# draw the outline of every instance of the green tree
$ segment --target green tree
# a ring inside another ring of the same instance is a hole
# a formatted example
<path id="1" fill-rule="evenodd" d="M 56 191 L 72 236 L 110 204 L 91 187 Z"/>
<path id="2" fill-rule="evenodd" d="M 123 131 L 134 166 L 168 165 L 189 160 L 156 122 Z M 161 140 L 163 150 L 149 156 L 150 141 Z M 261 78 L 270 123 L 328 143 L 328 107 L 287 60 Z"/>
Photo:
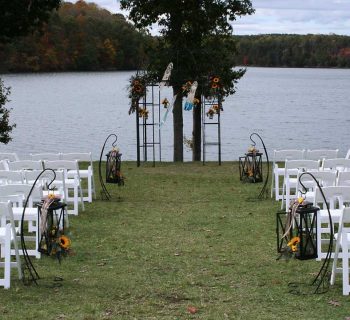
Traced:
<path id="1" fill-rule="evenodd" d="M 61 1 L 59 0 L 48 0 L 44 1 L 40 0 L 31 0 L 27 1 L 19 0 L 14 0 L 10 1 L 0 1 L 0 43 L 8 42 L 15 37 L 23 35 L 36 28 L 41 27 L 44 22 L 48 20 L 50 12 L 54 9 L 57 9 Z M 6 144 L 11 140 L 10 134 L 15 125 L 9 125 L 9 110 L 4 106 L 8 100 L 8 96 L 10 93 L 9 88 L 4 87 L 2 80 L 0 78 L 0 142 Z"/>
<path id="2" fill-rule="evenodd" d="M 8 144 L 7 143 L 12 140 L 11 139 L 10 134 L 15 125 L 9 125 L 9 114 L 10 110 L 5 107 L 6 102 L 8 102 L 8 96 L 10 93 L 10 89 L 5 87 L 4 88 L 3 82 L 0 78 L 0 143 Z"/>
<path id="3" fill-rule="evenodd" d="M 129 10 L 129 17 L 134 23 L 136 27 L 141 29 L 148 28 L 157 22 L 160 29 L 161 37 L 158 42 L 158 47 L 148 68 L 160 77 L 169 62 L 173 62 L 174 67 L 170 83 L 173 89 L 173 93 L 177 95 L 173 111 L 174 149 L 174 161 L 183 161 L 183 123 L 181 86 L 188 80 L 197 80 L 200 87 L 207 75 L 219 75 L 223 83 L 223 95 L 233 94 L 235 84 L 239 78 L 243 76 L 245 70 L 233 71 L 235 65 L 233 57 L 236 49 L 232 36 L 232 26 L 230 22 L 234 21 L 237 17 L 254 13 L 250 0 L 185 0 L 161 0 L 157 1 L 151 0 L 121 0 L 121 8 Z M 193 160 L 200 160 L 201 152 L 201 115 L 200 108 L 196 107 L 193 114 Z M 201 87 L 196 91 L 201 92 Z"/>

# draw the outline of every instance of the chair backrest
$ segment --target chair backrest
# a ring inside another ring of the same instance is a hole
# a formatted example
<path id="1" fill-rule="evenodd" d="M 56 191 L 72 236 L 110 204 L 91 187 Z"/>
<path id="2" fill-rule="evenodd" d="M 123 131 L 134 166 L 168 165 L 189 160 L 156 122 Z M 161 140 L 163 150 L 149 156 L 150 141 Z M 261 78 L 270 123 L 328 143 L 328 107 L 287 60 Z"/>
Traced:
<path id="1" fill-rule="evenodd" d="M 331 169 L 337 170 L 340 171 L 350 171 L 350 159 L 342 158 L 335 158 L 333 159 L 324 159 L 322 163 L 322 169 L 326 170 Z"/>
<path id="2" fill-rule="evenodd" d="M 0 153 L 0 160 L 16 161 L 20 160 L 19 159 L 16 153 Z"/>
<path id="3" fill-rule="evenodd" d="M 323 187 L 322 190 L 328 204 L 329 204 L 330 208 L 330 209 L 341 208 L 342 208 L 344 204 L 349 204 L 350 202 L 350 186 L 330 186 L 328 187 Z M 325 208 L 325 203 L 321 192 L 319 188 L 316 188 L 315 191 L 314 205 L 319 206 Z"/>
<path id="4" fill-rule="evenodd" d="M 340 186 L 350 186 L 350 171 L 340 171 L 338 174 L 337 185 Z"/>
<path id="5" fill-rule="evenodd" d="M 313 160 L 331 159 L 339 157 L 338 156 L 338 149 L 330 150 L 321 149 L 317 150 L 307 150 L 305 156 L 306 159 Z"/>
<path id="6" fill-rule="evenodd" d="M 41 161 L 25 160 L 19 160 L 21 161 L 8 162 L 9 170 L 14 170 L 12 171 L 19 170 L 41 170 L 43 169 L 43 165 Z"/>
<path id="7" fill-rule="evenodd" d="M 322 187 L 330 186 L 334 186 L 336 185 L 337 175 L 337 171 L 312 171 L 310 172 L 321 186 Z M 301 171 L 298 176 L 298 190 L 301 189 L 301 185 L 300 185 L 299 181 L 308 189 L 316 190 L 317 184 L 315 180 L 308 174 L 301 175 L 302 173 Z"/>
<path id="8" fill-rule="evenodd" d="M 49 160 L 60 160 L 61 158 L 61 154 L 59 153 L 40 153 L 36 154 L 30 154 L 31 160 L 42 160 L 40 161 Z"/>
<path id="9" fill-rule="evenodd" d="M 55 170 L 78 170 L 79 166 L 78 165 L 78 161 L 76 160 L 71 161 L 67 160 L 57 160 L 55 161 L 44 161 L 44 166 L 46 169 L 49 168 Z"/>
<path id="10" fill-rule="evenodd" d="M 274 150 L 273 162 L 283 162 L 286 160 L 297 160 L 304 159 L 304 156 L 305 150 L 296 150 L 291 149 L 287 150 Z"/>
<path id="11" fill-rule="evenodd" d="M 14 171 L 4 170 L 0 170 L 0 184 L 5 184 L 20 183 L 24 183 L 24 181 L 22 171 Z"/>
<path id="12" fill-rule="evenodd" d="M 295 170 L 295 169 L 307 171 L 310 170 L 319 170 L 320 166 L 320 162 L 316 160 L 305 160 L 307 159 L 301 160 L 289 160 L 287 159 L 285 163 L 285 169 L 287 170 L 291 170 L 291 169 Z"/>
<path id="13" fill-rule="evenodd" d="M 91 152 L 86 152 L 88 153 L 62 153 L 61 155 L 61 159 L 64 160 L 76 160 L 80 162 L 81 161 L 88 162 L 92 162 L 92 156 Z"/>
<path id="14" fill-rule="evenodd" d="M 23 196 L 24 199 L 28 198 L 29 193 L 32 187 L 32 185 L 24 184 L 12 184 L 8 185 L 0 185 L 0 193 L 2 197 L 9 196 Z M 41 186 L 36 185 L 33 189 L 31 196 L 28 200 L 28 204 L 29 206 L 33 206 L 33 202 L 35 201 L 39 201 L 43 198 L 43 194 Z"/>

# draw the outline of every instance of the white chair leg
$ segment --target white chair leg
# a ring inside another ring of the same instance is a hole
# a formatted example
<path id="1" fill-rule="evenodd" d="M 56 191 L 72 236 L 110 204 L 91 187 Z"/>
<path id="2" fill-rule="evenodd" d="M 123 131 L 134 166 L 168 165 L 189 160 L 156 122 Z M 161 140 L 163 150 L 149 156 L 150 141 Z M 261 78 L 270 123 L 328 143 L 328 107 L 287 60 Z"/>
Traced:
<path id="1" fill-rule="evenodd" d="M 10 288 L 11 270 L 11 228 L 10 224 L 7 224 L 6 229 L 6 239 L 4 249 L 4 260 L 5 258 L 4 265 L 4 288 L 6 289 Z"/>
<path id="2" fill-rule="evenodd" d="M 342 237 L 342 243 L 343 257 L 342 261 L 343 287 L 343 295 L 349 295 L 350 291 L 349 276 L 349 266 L 348 247 L 348 242 L 346 238 L 347 237 Z"/>

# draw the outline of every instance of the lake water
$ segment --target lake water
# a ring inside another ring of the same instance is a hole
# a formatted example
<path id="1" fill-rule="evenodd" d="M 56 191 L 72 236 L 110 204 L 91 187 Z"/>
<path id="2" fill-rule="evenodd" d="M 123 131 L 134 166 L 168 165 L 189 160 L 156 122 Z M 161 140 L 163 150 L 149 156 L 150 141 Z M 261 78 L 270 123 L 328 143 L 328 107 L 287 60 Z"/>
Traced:
<path id="1" fill-rule="evenodd" d="M 303 148 L 307 149 L 338 148 L 342 157 L 350 147 L 350 101 L 349 97 L 350 79 L 350 70 L 333 69 L 261 68 L 249 67 L 244 77 L 239 81 L 236 94 L 227 98 L 224 103 L 224 111 L 221 117 L 222 141 L 222 160 L 236 160 L 245 153 L 250 144 L 249 136 L 253 132 L 259 133 L 263 138 L 270 154 L 275 149 Z M 26 158 L 31 153 L 54 152 L 79 152 L 92 151 L 94 159 L 98 159 L 103 142 L 109 133 L 118 133 L 118 144 L 123 154 L 123 160 L 136 160 L 136 138 L 135 115 L 128 115 L 129 103 L 127 92 L 128 79 L 134 72 L 84 72 L 80 73 L 14 74 L 1 76 L 7 86 L 12 86 L 11 101 L 7 106 L 13 108 L 10 121 L 18 124 L 13 133 L 13 141 L 7 145 L 0 145 L 0 152 L 17 152 L 21 158 Z M 162 161 L 172 161 L 172 120 L 171 113 L 161 131 L 162 139 Z M 184 112 L 184 135 L 190 138 L 192 117 L 191 112 Z M 207 160 L 217 160 L 217 148 L 212 146 L 207 148 Z M 171 90 L 162 90 L 162 96 L 171 100 Z M 185 160 L 191 160 L 191 151 L 185 148 Z"/>

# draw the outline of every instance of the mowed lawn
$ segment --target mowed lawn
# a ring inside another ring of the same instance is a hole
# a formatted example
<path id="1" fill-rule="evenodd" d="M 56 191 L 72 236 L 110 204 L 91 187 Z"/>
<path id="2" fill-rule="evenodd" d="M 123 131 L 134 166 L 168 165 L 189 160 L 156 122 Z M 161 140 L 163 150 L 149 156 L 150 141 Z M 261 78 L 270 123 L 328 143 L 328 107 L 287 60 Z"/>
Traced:
<path id="1" fill-rule="evenodd" d="M 123 162 L 122 169 L 126 179 L 124 187 L 108 184 L 108 188 L 113 196 L 112 201 L 102 201 L 98 190 L 98 198 L 77 216 L 70 216 L 70 234 L 75 255 L 64 259 L 60 265 L 54 258 L 44 256 L 39 260 L 33 260 L 41 279 L 37 285 L 24 286 L 16 277 L 16 270 L 12 275 L 11 290 L 0 289 L 0 319 L 155 319 L 347 319 L 350 315 L 349 297 L 342 297 L 341 275 L 335 285 L 324 295 L 293 295 L 288 292 L 288 282 L 310 283 L 322 264 L 315 261 L 276 261 L 276 230 L 275 214 L 280 205 L 269 198 L 262 201 L 248 201 L 257 196 L 263 184 L 244 184 L 239 181 L 238 164 L 225 162 L 222 166 L 212 163 L 157 164 L 155 168 L 148 164 L 137 168 L 135 162 Z M 63 277 L 63 282 L 52 281 L 56 277 Z"/>

